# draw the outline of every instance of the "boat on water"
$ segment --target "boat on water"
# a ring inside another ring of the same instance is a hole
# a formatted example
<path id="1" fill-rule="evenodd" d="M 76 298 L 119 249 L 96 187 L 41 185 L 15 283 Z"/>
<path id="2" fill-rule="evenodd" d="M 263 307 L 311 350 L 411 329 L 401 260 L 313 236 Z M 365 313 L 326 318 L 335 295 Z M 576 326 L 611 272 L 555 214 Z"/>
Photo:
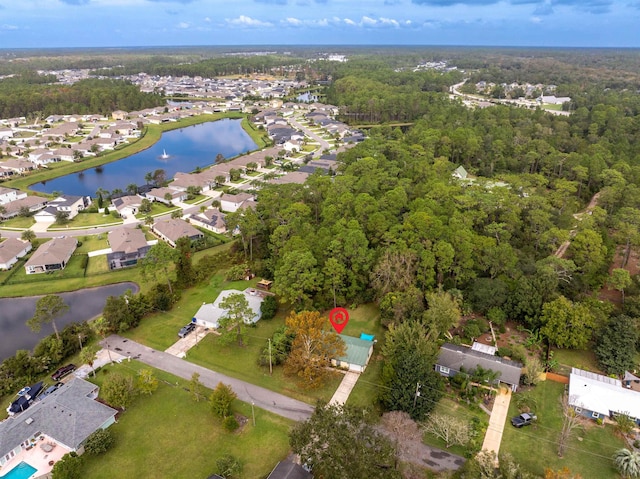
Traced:
<path id="1" fill-rule="evenodd" d="M 42 390 L 43 386 L 43 382 L 38 382 L 31 386 L 23 388 L 18 394 L 19 398 L 12 402 L 7 411 L 9 415 L 13 415 L 21 412 L 26 410 L 35 400 L 38 396 Z"/>
<path id="2" fill-rule="evenodd" d="M 168 154 L 167 154 L 165 149 L 163 149 L 163 152 L 161 156 L 160 154 L 160 158 L 163 159 L 167 159 L 171 156 Z"/>

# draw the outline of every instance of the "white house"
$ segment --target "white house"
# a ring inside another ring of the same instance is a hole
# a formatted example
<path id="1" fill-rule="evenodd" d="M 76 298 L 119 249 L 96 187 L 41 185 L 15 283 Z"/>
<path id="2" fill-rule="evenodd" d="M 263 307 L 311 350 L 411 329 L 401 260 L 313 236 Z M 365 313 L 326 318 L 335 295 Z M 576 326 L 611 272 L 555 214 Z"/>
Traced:
<path id="1" fill-rule="evenodd" d="M 27 197 L 27 194 L 21 191 L 12 188 L 0 187 L 0 205 L 3 205 L 13 201 Z"/>
<path id="2" fill-rule="evenodd" d="M 227 311 L 220 307 L 220 303 L 226 298 L 233 294 L 243 294 L 253 312 L 253 316 L 246 324 L 255 323 L 261 318 L 261 312 L 260 308 L 263 300 L 263 293 L 251 288 L 244 291 L 234 290 L 225 290 L 220 293 L 214 303 L 204 303 L 195 314 L 191 321 L 206 328 L 217 329 L 219 326 L 219 320 L 224 317 Z"/>
<path id="3" fill-rule="evenodd" d="M 344 355 L 338 358 L 331 359 L 331 364 L 334 366 L 351 371 L 360 373 L 364 372 L 373 352 L 374 345 L 374 341 L 340 334 L 339 336 L 343 341 L 345 343 L 346 351 Z"/>
<path id="4" fill-rule="evenodd" d="M 9 238 L 0 243 L 0 270 L 8 270 L 19 260 L 17 259 L 24 257 L 32 248 L 31 242 L 23 241 L 19 239 Z"/>
<path id="5" fill-rule="evenodd" d="M 577 413 L 592 419 L 611 419 L 617 414 L 627 414 L 638 424 L 640 420 L 640 392 L 625 388 L 620 380 L 582 370 L 577 368 L 572 368 L 569 385 L 569 404 L 574 407 Z"/>
<path id="6" fill-rule="evenodd" d="M 229 212 L 235 212 L 239 209 L 244 207 L 244 204 L 253 201 L 253 196 L 249 194 L 245 193 L 240 193 L 235 195 L 229 194 L 223 194 L 220 198 L 220 204 L 221 210 Z"/>

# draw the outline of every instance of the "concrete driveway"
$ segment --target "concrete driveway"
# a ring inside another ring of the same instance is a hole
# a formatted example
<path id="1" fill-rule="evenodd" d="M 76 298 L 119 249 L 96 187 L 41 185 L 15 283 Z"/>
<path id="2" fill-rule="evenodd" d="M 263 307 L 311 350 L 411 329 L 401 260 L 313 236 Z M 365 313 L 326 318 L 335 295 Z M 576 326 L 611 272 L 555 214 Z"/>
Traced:
<path id="1" fill-rule="evenodd" d="M 129 357 L 187 380 L 191 379 L 194 372 L 200 374 L 200 380 L 206 387 L 214 389 L 220 381 L 229 385 L 237 395 L 238 399 L 287 418 L 298 421 L 308 419 L 314 411 L 313 406 L 241 380 L 227 376 L 184 360 L 168 353 L 156 350 L 117 335 L 110 335 L 101 345 L 124 356 Z"/>
<path id="2" fill-rule="evenodd" d="M 490 418 L 489 425 L 487 429 L 482 448 L 484 450 L 495 452 L 496 456 L 498 455 L 504 428 L 508 413 L 511 396 L 511 389 L 502 387 L 495 399 Z"/>

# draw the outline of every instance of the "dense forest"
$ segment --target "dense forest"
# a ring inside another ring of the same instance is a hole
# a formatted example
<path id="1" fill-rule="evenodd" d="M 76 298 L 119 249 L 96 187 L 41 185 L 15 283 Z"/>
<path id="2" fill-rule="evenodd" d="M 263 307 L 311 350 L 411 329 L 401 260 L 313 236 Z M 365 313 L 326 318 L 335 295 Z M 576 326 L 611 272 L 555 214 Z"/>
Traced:
<path id="1" fill-rule="evenodd" d="M 131 111 L 165 105 L 165 100 L 161 94 L 142 93 L 137 86 L 125 81 L 92 79 L 80 81 L 72 85 L 51 84 L 57 80 L 51 75 L 43 76 L 30 72 L 0 80 L 0 118 L 30 117 L 37 116 L 45 117 L 54 114 L 100 114 L 107 115 L 116 110 Z"/>

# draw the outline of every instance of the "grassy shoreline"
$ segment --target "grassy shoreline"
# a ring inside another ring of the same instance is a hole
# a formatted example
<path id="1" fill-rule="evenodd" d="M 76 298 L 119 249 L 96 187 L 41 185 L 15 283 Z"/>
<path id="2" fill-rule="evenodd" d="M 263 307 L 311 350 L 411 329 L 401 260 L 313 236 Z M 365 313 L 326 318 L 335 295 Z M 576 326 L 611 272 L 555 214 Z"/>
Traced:
<path id="1" fill-rule="evenodd" d="M 120 160 L 149 148 L 159 141 L 163 132 L 169 131 L 207 122 L 217 121 L 225 118 L 234 119 L 242 119 L 242 127 L 257 145 L 259 150 L 267 145 L 264 134 L 255 129 L 248 120 L 245 114 L 237 113 L 217 113 L 215 114 L 205 114 L 187 118 L 175 122 L 158 125 L 147 125 L 144 130 L 143 135 L 136 141 L 121 148 L 100 156 L 85 159 L 77 163 L 61 162 L 49 168 L 18 178 L 6 181 L 1 185 L 28 192 L 42 194 L 30 190 L 31 185 L 100 166 Z"/>

